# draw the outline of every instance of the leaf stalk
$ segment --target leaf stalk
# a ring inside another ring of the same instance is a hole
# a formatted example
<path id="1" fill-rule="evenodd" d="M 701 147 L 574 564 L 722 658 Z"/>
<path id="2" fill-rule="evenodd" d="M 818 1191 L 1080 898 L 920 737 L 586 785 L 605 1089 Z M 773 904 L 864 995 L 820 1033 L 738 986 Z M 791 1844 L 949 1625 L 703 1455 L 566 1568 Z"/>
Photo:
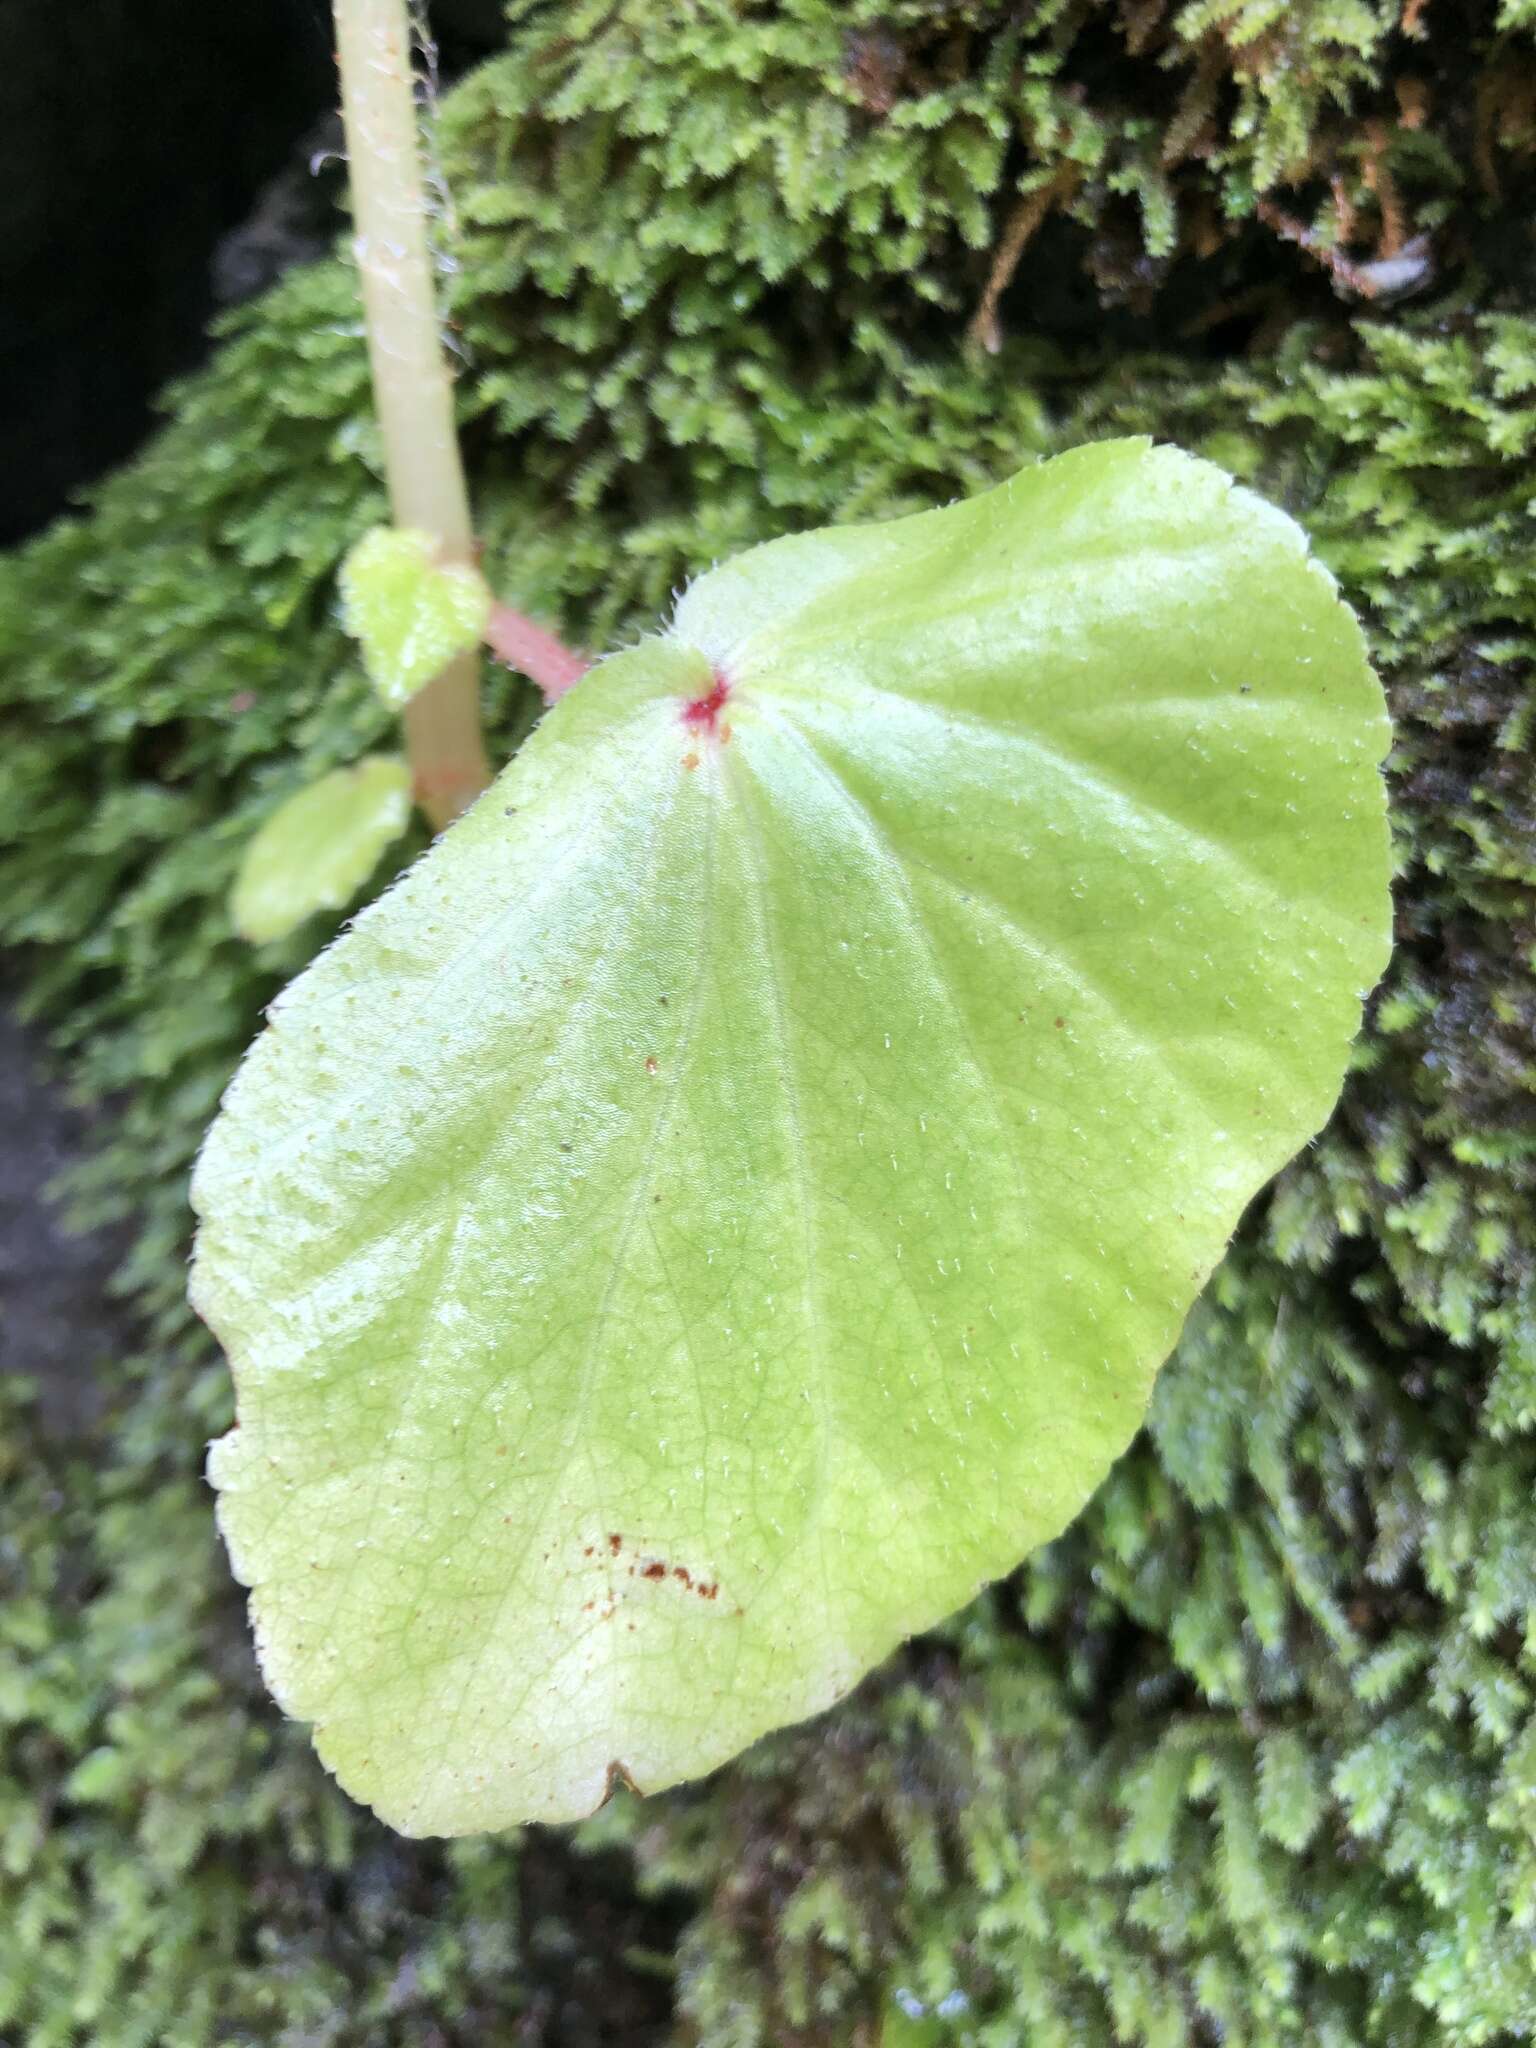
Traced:
<path id="1" fill-rule="evenodd" d="M 525 615 L 499 602 L 493 606 L 485 631 L 485 641 L 495 657 L 531 679 L 551 705 L 583 676 L 592 664 L 586 655 L 569 647 Z"/>

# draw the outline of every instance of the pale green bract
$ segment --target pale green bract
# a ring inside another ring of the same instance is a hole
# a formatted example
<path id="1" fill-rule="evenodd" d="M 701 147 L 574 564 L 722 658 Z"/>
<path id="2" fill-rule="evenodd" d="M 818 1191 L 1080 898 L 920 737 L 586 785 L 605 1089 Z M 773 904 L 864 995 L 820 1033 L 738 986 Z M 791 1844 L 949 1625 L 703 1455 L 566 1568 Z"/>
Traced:
<path id="1" fill-rule="evenodd" d="M 587 1812 L 620 1773 L 647 1791 L 710 1769 L 767 1729 L 826 1706 L 906 1636 L 938 1621 L 1068 1522 L 1138 1427 L 1154 1375 L 1246 1202 L 1327 1116 L 1388 941 L 1387 717 L 1356 626 L 1290 520 L 1191 457 L 1128 440 L 1075 451 L 949 510 L 774 542 L 699 579 L 663 635 L 604 662 L 556 706 L 490 794 L 288 991 L 233 1086 L 198 1167 L 196 1297 L 233 1361 L 240 1422 L 212 1452 L 223 1530 L 251 1597 L 265 1675 L 346 1787 L 407 1833 L 459 1833 Z"/>
<path id="2" fill-rule="evenodd" d="M 275 810 L 248 843 L 231 892 L 230 913 L 237 932 L 254 945 L 284 937 L 318 910 L 345 907 L 369 877 L 386 847 L 403 833 L 411 817 L 410 775 L 403 758 L 377 755 L 334 771 L 296 792 Z"/>
<path id="3" fill-rule="evenodd" d="M 478 646 L 491 612 L 491 595 L 479 572 L 467 564 L 441 563 L 432 536 L 407 528 L 375 528 L 362 538 L 348 554 L 341 576 L 343 615 L 348 631 L 358 640 L 369 678 L 386 702 L 396 709 L 438 675 L 454 657 Z"/>

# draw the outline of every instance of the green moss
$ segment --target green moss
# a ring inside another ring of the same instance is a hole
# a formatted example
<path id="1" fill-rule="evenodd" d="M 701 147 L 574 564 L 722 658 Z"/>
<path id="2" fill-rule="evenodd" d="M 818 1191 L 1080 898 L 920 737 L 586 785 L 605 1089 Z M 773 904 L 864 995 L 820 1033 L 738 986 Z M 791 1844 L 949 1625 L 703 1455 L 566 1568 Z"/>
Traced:
<path id="1" fill-rule="evenodd" d="M 1083 436 L 1150 429 L 1223 460 L 1297 513 L 1366 617 L 1398 714 L 1399 950 L 1334 1125 L 1256 1209 L 1163 1379 L 1149 1430 L 1066 1538 L 823 1721 L 767 1743 L 702 1789 L 605 1811 L 576 1841 L 407 1846 L 348 1809 L 261 1695 L 197 1468 L 229 1405 L 224 1374 L 182 1308 L 188 1158 L 265 1000 L 328 934 L 322 921 L 259 955 L 234 939 L 224 898 L 257 823 L 299 783 L 378 744 L 387 727 L 339 632 L 335 568 L 382 506 L 351 279 L 322 264 L 241 317 L 151 450 L 72 521 L 0 566 L 0 937 L 24 949 L 30 1001 L 82 1091 L 120 1105 L 112 1141 L 73 1186 L 80 1213 L 134 1223 L 122 1285 L 146 1324 L 99 1439 L 62 1454 L 13 1400 L 0 1417 L 0 2038 L 36 2043 L 405 2043 L 654 2038 L 675 1933 L 677 2037 L 723 2047 L 899 2038 L 994 2044 L 1500 2044 L 1536 2031 L 1536 916 L 1530 665 L 1536 633 L 1536 313 L 1523 286 L 1536 106 L 1531 10 L 1369 4 L 1087 5 L 688 5 L 523 6 L 512 45 L 445 108 L 441 144 L 463 224 L 458 304 L 467 446 L 497 587 L 592 645 L 632 632 L 700 565 L 785 528 L 941 500 Z M 1052 208 L 995 304 L 1000 353 L 968 338 L 1019 195 L 1051 188 Z M 1427 301 L 1362 299 L 1359 269 L 1426 234 Z M 528 691 L 504 678 L 490 694 L 503 746 L 534 714 Z"/>

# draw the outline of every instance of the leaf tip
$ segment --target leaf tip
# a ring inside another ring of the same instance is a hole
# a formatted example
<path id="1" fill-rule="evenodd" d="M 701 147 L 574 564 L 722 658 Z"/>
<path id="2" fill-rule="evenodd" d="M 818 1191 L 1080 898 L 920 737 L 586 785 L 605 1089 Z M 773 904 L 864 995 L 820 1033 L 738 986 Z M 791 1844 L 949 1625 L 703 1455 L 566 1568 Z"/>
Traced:
<path id="1" fill-rule="evenodd" d="M 646 1796 L 628 1767 L 622 1760 L 614 1759 L 608 1763 L 604 1786 L 599 1805 L 606 1805 L 622 1790 L 639 1797 Z"/>

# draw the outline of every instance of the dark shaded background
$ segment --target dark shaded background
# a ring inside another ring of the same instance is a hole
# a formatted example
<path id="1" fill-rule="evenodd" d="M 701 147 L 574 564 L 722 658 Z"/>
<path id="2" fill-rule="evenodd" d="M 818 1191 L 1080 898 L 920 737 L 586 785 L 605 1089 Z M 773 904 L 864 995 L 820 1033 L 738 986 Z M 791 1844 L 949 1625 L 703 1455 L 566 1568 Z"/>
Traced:
<path id="1" fill-rule="evenodd" d="M 311 159 L 339 140 L 327 0 L 0 0 L 0 547 L 15 543 L 68 508 L 71 495 L 129 455 L 152 428 L 156 391 L 206 353 L 209 316 L 265 287 L 289 263 L 320 252 L 336 232 L 343 177 L 335 162 L 312 176 Z M 89 1126 L 45 1081 L 39 1048 L 11 1016 L 0 984 L 0 1369 L 37 1377 L 47 1418 L 62 1432 L 86 1424 L 95 1405 L 93 1367 L 122 1346 L 105 1289 L 117 1246 L 67 1235 L 44 1193 L 58 1171 L 89 1145 Z M 439 0 L 430 12 L 447 77 L 499 42 L 499 0 Z"/>
<path id="2" fill-rule="evenodd" d="M 204 323 L 217 308 L 259 289 L 314 236 L 324 239 L 339 177 L 307 192 L 308 141 L 322 148 L 334 84 L 327 0 L 0 0 L 0 546 L 24 537 L 62 508 L 72 490 L 129 455 L 149 428 L 151 395 L 202 353 Z M 498 0 L 437 0 L 430 13 L 449 75 L 499 39 Z"/>

